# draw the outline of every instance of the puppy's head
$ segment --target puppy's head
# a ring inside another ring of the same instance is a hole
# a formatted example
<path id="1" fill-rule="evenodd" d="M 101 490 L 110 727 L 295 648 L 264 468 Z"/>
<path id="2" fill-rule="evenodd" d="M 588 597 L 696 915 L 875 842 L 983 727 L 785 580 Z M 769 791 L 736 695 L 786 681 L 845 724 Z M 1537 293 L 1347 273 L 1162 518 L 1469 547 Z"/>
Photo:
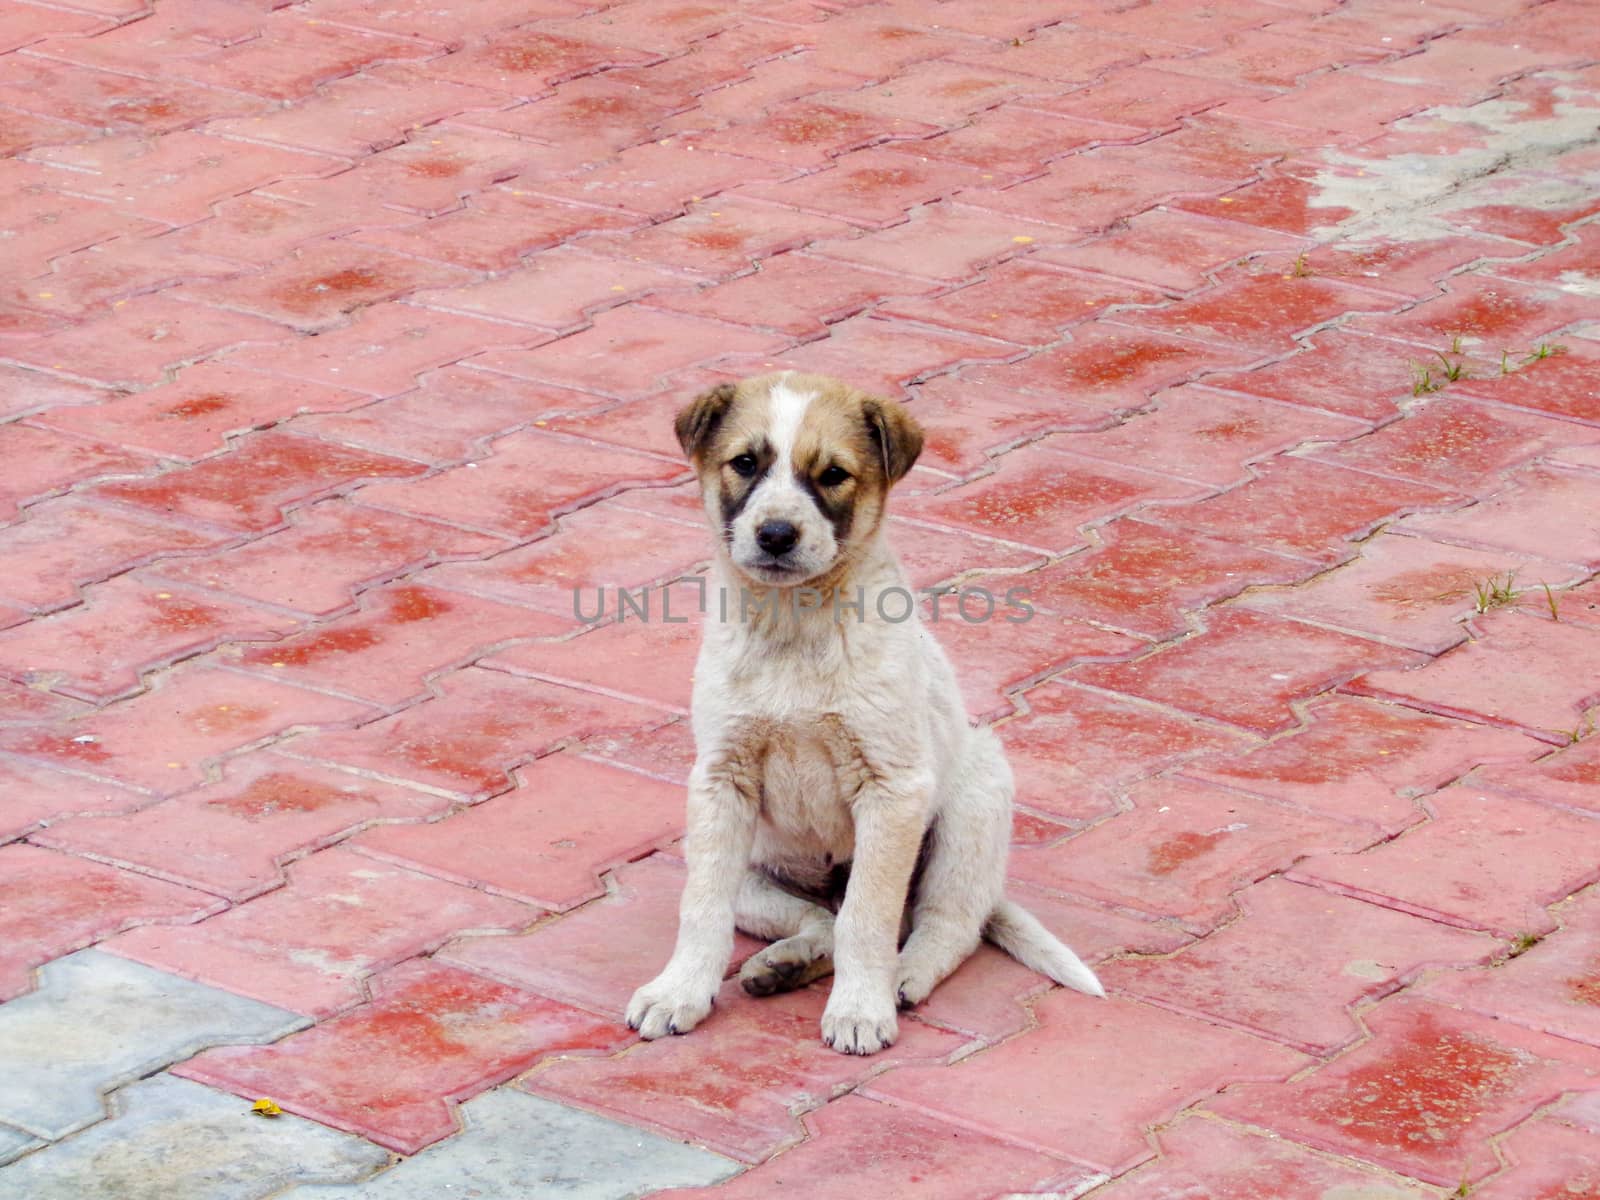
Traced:
<path id="1" fill-rule="evenodd" d="M 898 403 L 872 397 L 832 378 L 787 372 L 717 386 L 695 398 L 676 418 L 676 435 L 699 475 L 706 512 L 735 566 L 753 581 L 770 586 L 797 586 L 826 576 L 872 537 L 881 522 L 888 490 L 912 467 L 922 447 L 922 430 Z"/>

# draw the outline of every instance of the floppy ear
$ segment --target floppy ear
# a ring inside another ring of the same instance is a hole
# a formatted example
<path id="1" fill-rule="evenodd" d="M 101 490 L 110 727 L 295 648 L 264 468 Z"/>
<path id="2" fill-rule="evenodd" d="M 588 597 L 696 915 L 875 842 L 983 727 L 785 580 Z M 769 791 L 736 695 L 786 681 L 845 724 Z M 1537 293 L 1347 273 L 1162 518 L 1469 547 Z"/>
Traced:
<path id="1" fill-rule="evenodd" d="M 676 415 L 675 432 L 685 455 L 695 461 L 709 443 L 736 394 L 736 384 L 723 383 L 703 392 Z"/>
<path id="2" fill-rule="evenodd" d="M 879 448 L 886 482 L 891 485 L 901 479 L 913 466 L 923 447 L 924 437 L 922 428 L 899 402 L 869 398 L 862 405 L 871 435 Z"/>

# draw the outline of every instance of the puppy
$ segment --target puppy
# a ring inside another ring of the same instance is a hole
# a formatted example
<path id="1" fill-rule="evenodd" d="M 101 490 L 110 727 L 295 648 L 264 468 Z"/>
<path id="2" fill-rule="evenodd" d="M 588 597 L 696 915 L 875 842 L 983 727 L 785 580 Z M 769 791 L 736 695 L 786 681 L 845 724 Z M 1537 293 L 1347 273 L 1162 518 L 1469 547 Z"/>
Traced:
<path id="1" fill-rule="evenodd" d="M 821 1025 L 823 1041 L 841 1052 L 870 1055 L 894 1043 L 898 1008 L 918 1004 L 987 938 L 1026 965 L 1085 993 L 1104 995 L 1093 973 L 1031 915 L 1003 895 L 1014 780 L 995 734 L 969 725 L 951 664 L 911 610 L 912 588 L 881 534 L 888 491 L 910 470 L 922 447 L 923 432 L 900 404 L 871 397 L 834 379 L 786 372 L 712 387 L 677 415 L 676 434 L 699 476 L 705 512 L 718 540 L 691 706 L 697 757 L 687 789 L 687 872 L 675 949 L 661 974 L 633 994 L 626 1020 L 647 1039 L 690 1031 L 708 1014 L 731 957 L 735 927 L 772 942 L 740 971 L 744 989 L 758 995 L 801 986 L 831 972 L 836 975 Z"/>

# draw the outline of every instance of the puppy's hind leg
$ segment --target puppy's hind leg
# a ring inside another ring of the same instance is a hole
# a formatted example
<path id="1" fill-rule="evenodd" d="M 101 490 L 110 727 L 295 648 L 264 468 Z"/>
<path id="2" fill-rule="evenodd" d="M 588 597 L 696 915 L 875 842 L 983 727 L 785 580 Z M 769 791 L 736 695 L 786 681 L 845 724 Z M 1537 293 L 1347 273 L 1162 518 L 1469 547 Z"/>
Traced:
<path id="1" fill-rule="evenodd" d="M 1012 775 L 997 739 L 986 729 L 972 730 L 967 756 L 957 771 L 929 832 L 926 858 L 911 912 L 911 933 L 900 953 L 896 999 L 903 1008 L 919 1003 L 977 949 L 985 923 L 1003 894 L 1005 864 L 1010 838 Z"/>
<path id="2" fill-rule="evenodd" d="M 743 879 L 736 907 L 736 923 L 741 930 L 753 936 L 772 940 L 772 944 L 746 960 L 739 974 L 741 985 L 751 996 L 765 996 L 802 987 L 832 972 L 833 928 L 834 916 L 827 908 L 785 891 L 764 873 L 752 867 Z"/>

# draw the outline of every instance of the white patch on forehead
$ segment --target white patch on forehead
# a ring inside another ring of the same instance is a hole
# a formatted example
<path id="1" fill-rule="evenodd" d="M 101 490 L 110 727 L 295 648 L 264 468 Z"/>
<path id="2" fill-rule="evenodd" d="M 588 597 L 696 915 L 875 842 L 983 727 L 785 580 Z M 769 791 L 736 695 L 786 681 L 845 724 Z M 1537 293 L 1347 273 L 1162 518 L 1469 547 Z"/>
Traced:
<path id="1" fill-rule="evenodd" d="M 792 450 L 807 411 L 815 396 L 813 392 L 796 390 L 780 379 L 770 390 L 770 423 L 768 434 L 776 456 L 778 465 L 786 474 L 791 462 Z"/>

